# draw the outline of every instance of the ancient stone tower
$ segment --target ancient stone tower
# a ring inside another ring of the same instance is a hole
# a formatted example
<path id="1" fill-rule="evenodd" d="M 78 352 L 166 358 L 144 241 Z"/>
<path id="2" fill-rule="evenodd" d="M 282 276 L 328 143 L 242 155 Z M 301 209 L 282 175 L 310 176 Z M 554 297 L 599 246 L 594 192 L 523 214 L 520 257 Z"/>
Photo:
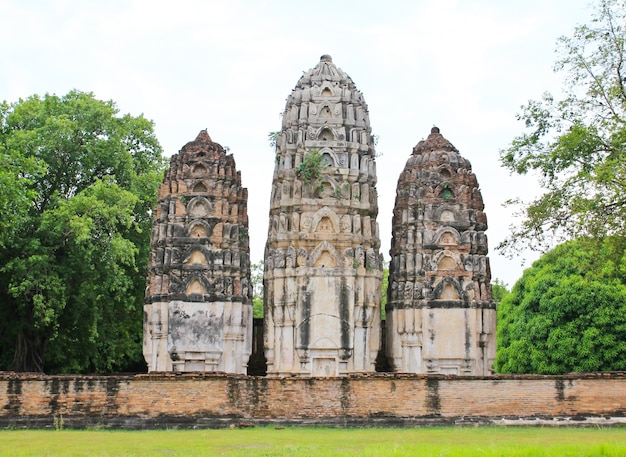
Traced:
<path id="1" fill-rule="evenodd" d="M 380 295 L 382 272 L 377 216 L 375 152 L 366 103 L 349 76 L 335 65 L 330 56 L 324 55 L 316 66 L 301 77 L 288 99 L 283 115 L 282 129 L 276 136 L 276 161 L 271 196 L 269 231 L 265 254 L 265 351 L 268 375 L 333 376 L 356 372 L 372 372 L 380 343 Z"/>
<path id="2" fill-rule="evenodd" d="M 241 172 L 237 172 L 234 159 L 203 130 L 194 141 L 187 143 L 178 154 L 171 158 L 170 166 L 160 187 L 151 240 L 148 285 L 144 310 L 144 355 L 149 371 L 219 371 L 245 374 L 251 350 L 252 316 L 247 207 L 247 190 L 241 186 Z"/>
<path id="3" fill-rule="evenodd" d="M 386 335 L 388 359 L 394 370 L 399 372 L 480 375 L 490 374 L 495 354 L 495 305 L 492 299 L 486 234 L 487 224 L 481 193 L 469 162 L 460 156 L 456 148 L 441 135 L 438 128 L 433 128 L 427 139 L 418 143 L 399 178 L 393 217 L 390 272 L 386 313 Z"/>

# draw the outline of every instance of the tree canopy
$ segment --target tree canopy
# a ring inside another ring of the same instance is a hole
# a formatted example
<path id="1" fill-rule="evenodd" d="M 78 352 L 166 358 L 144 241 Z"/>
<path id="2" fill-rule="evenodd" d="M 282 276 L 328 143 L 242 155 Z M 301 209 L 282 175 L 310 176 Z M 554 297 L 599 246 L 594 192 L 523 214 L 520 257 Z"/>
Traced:
<path id="1" fill-rule="evenodd" d="M 92 93 L 73 91 L 64 96 L 32 96 L 14 103 L 2 103 L 0 111 L 0 155 L 2 159 L 0 169 L 0 184 L 9 183 L 13 187 L 0 189 L 0 212 L 9 216 L 0 227 L 0 368 L 21 371 L 75 372 L 99 372 L 126 369 L 141 362 L 142 313 L 152 211 L 164 164 L 160 146 L 153 132 L 153 123 L 142 116 L 119 115 L 114 102 L 97 100 Z"/>
<path id="2" fill-rule="evenodd" d="M 515 138 L 507 149 L 501 152 L 501 163 L 512 172 L 520 174 L 536 172 L 540 177 L 544 193 L 533 201 L 522 206 L 523 221 L 513 229 L 512 234 L 498 248 L 510 253 L 521 247 L 542 250 L 564 240 L 582 236 L 601 237 L 614 234 L 623 235 L 626 218 L 626 48 L 626 6 L 622 0 L 601 0 L 589 25 L 578 26 L 571 37 L 561 37 L 558 42 L 559 57 L 554 70 L 565 74 L 564 96 L 559 99 L 547 92 L 540 101 L 530 101 L 517 117 L 525 123 L 526 132 Z M 522 203 L 517 200 L 508 203 Z"/>
<path id="3" fill-rule="evenodd" d="M 510 293 L 510 291 L 507 284 L 497 278 L 492 282 L 492 295 L 494 300 L 497 304 L 501 303 L 504 298 Z"/>
<path id="4" fill-rule="evenodd" d="M 561 374 L 571 372 L 626 370 L 626 285 L 624 279 L 626 271 L 626 238 L 616 237 L 602 240 L 582 239 L 566 242 L 544 255 L 529 268 L 515 285 L 511 293 L 505 296 L 499 308 L 496 371 L 506 373 Z"/>

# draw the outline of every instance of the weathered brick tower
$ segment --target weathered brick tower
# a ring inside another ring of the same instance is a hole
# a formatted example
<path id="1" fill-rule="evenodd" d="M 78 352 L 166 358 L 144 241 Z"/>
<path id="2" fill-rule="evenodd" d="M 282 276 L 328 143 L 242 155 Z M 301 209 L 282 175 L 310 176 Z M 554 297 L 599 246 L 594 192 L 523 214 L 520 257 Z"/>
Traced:
<path id="1" fill-rule="evenodd" d="M 281 129 L 276 138 L 276 163 L 271 194 L 269 231 L 265 254 L 265 351 L 268 375 L 334 376 L 357 372 L 372 372 L 380 343 L 380 294 L 382 274 L 377 216 L 375 152 L 366 103 L 349 76 L 333 64 L 331 57 L 325 54 L 316 66 L 303 75 L 287 100 Z"/>
<path id="2" fill-rule="evenodd" d="M 399 372 L 471 375 L 490 375 L 495 354 L 495 335 L 496 313 L 491 291 L 486 231 L 487 223 L 482 197 L 469 161 L 461 157 L 456 148 L 439 133 L 439 129 L 435 127 L 425 141 L 419 141 L 398 180 L 392 227 L 391 258 L 386 316 L 386 335 L 388 359 L 394 370 Z"/>
<path id="3" fill-rule="evenodd" d="M 232 155 L 227 155 L 222 146 L 212 141 L 204 129 L 194 141 L 187 143 L 178 154 L 171 158 L 170 166 L 160 187 L 151 240 L 148 285 L 144 310 L 144 337 L 143 352 L 149 371 L 219 371 L 245 374 L 251 350 L 252 316 L 247 207 L 247 190 L 241 186 L 241 178 Z"/>

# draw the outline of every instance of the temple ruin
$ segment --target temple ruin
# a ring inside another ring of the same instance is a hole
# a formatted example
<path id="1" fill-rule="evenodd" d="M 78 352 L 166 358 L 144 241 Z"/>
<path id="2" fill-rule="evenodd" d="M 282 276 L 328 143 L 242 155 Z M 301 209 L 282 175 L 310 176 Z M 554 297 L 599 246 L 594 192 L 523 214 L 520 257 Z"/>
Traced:
<path id="1" fill-rule="evenodd" d="M 248 360 L 251 352 L 252 316 L 247 203 L 247 189 L 242 187 L 240 172 L 236 171 L 235 160 L 203 130 L 194 141 L 187 143 L 178 154 L 171 157 L 170 166 L 159 189 L 151 241 L 148 282 L 144 310 L 144 335 L 143 352 L 149 371 L 186 371 L 246 373 Z"/>
<path id="2" fill-rule="evenodd" d="M 469 375 L 491 375 L 495 352 L 496 309 L 492 298 L 486 234 L 487 224 L 482 197 L 470 163 L 460 155 L 457 149 L 434 127 L 427 139 L 418 143 L 399 178 L 392 225 L 391 257 L 386 315 L 386 347 L 388 359 L 394 371 L 400 372 Z"/>
<path id="3" fill-rule="evenodd" d="M 360 372 L 373 372 L 380 345 L 380 317 L 382 262 L 376 217 L 378 212 L 376 186 L 375 148 L 369 121 L 367 105 L 351 78 L 334 64 L 330 56 L 324 55 L 315 67 L 304 73 L 289 96 L 282 118 L 282 130 L 276 134 L 276 154 L 271 197 L 268 236 L 265 253 L 265 352 L 268 375 L 334 376 Z"/>
<path id="4" fill-rule="evenodd" d="M 317 65 L 304 73 L 287 99 L 280 131 L 274 132 L 275 158 L 264 265 L 264 320 L 253 329 L 247 211 L 247 196 L 233 158 L 204 131 L 171 159 L 170 168 L 160 186 L 152 239 L 144 319 L 144 355 L 150 371 L 215 371 L 246 374 L 251 359 L 251 373 L 275 376 L 340 376 L 386 370 L 408 373 L 470 375 L 491 375 L 495 352 L 496 312 L 491 290 L 484 207 L 478 183 L 469 163 L 435 126 L 426 140 L 419 141 L 399 178 L 393 215 L 386 322 L 381 319 L 381 292 L 383 268 L 377 219 L 376 155 L 366 102 L 350 77 L 334 64 L 330 56 L 324 54 Z"/>

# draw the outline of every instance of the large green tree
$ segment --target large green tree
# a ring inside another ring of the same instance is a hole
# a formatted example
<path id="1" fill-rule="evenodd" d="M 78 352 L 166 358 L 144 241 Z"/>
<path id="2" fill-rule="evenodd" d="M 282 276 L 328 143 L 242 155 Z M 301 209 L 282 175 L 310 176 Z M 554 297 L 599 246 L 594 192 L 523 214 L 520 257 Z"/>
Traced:
<path id="1" fill-rule="evenodd" d="M 7 123 L 0 123 L 0 138 L 4 141 L 0 142 L 0 216 L 0 248 L 6 243 L 12 229 L 16 225 L 23 219 L 31 205 L 32 200 L 36 197 L 36 191 L 32 188 L 34 180 L 45 172 L 45 165 L 35 157 L 26 157 L 18 150 L 13 150 L 7 142 Z M 5 119 L 12 106 L 5 102 L 0 104 L 0 119 Z"/>
<path id="2" fill-rule="evenodd" d="M 10 104 L 4 103 L 0 112 L 0 156 L 11 159 L 0 166 L 0 179 L 14 183 L 13 190 L 0 189 L 0 212 L 10 214 L 10 225 L 0 225 L 0 368 L 23 371 L 74 372 L 101 372 L 126 369 L 141 362 L 142 305 L 144 293 L 152 211 L 164 163 L 152 122 L 141 116 L 120 115 L 113 101 L 99 101 L 90 93 L 72 91 L 61 97 L 55 95 L 35 96 Z"/>
<path id="3" fill-rule="evenodd" d="M 540 101 L 529 101 L 518 116 L 525 124 L 526 132 L 514 139 L 509 148 L 501 152 L 501 161 L 511 172 L 522 174 L 534 172 L 539 175 L 544 192 L 531 203 L 522 203 L 523 220 L 498 248 L 513 254 L 520 247 L 542 250 L 564 240 L 582 236 L 600 237 L 624 233 L 626 218 L 626 8 L 624 0 L 599 0 L 591 24 L 578 26 L 570 37 L 561 37 L 558 42 L 559 57 L 554 69 L 565 76 L 564 95 L 556 97 L 547 92 Z"/>
<path id="4" fill-rule="evenodd" d="M 624 280 L 626 269 L 626 240 L 622 237 L 610 237 L 601 241 L 584 238 L 567 242 L 544 255 L 529 268 L 515 285 L 511 293 L 505 296 L 499 307 L 496 371 L 506 373 L 526 373 L 557 374 L 576 372 L 626 370 L 626 287 Z"/>

